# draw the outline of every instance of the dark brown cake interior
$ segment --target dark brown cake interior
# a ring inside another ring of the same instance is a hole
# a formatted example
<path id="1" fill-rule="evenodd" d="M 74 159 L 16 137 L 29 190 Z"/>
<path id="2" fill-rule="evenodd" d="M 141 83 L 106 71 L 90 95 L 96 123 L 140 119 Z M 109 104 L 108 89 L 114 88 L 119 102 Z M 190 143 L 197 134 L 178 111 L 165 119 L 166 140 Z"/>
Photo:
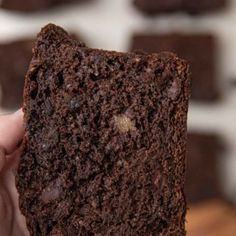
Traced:
<path id="1" fill-rule="evenodd" d="M 20 195 L 20 207 L 26 218 L 31 235 L 95 235 L 99 236 L 114 235 L 155 235 L 185 235 L 185 220 L 186 206 L 184 194 L 185 155 L 186 133 L 186 119 L 189 94 L 188 67 L 184 61 L 169 53 L 147 55 L 127 54 L 90 49 L 74 41 L 60 28 L 50 24 L 39 33 L 33 57 L 26 80 L 24 107 L 27 134 L 24 139 L 24 151 L 21 158 L 17 178 L 17 185 Z"/>

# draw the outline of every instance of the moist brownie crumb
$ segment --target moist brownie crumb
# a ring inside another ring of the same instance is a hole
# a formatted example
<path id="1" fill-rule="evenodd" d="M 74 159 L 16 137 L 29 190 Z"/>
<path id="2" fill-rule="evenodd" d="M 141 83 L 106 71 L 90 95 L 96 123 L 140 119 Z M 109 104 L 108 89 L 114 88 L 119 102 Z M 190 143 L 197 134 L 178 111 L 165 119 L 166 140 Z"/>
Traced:
<path id="1" fill-rule="evenodd" d="M 145 51 L 149 53 L 165 51 L 170 51 L 175 53 L 179 56 L 189 61 L 192 74 L 192 80 L 191 99 L 202 102 L 213 102 L 217 101 L 220 97 L 218 82 L 216 74 L 217 54 L 217 45 L 216 40 L 214 36 L 210 34 L 183 34 L 179 33 L 155 34 L 145 34 L 140 33 L 134 35 L 132 40 L 131 47 L 131 51 L 141 50 Z"/>
<path id="2" fill-rule="evenodd" d="M 134 0 L 134 5 L 139 9 L 145 13 L 151 15 L 162 13 L 181 12 L 186 12 L 190 14 L 198 14 L 211 11 L 219 10 L 225 8 L 227 5 L 227 0 L 197 0 L 199 1 L 193 0 Z"/>
<path id="3" fill-rule="evenodd" d="M 24 108 L 26 127 L 26 133 L 24 139 L 24 148 L 20 161 L 17 177 L 17 186 L 20 196 L 20 209 L 26 217 L 27 225 L 31 235 L 68 235 L 72 236 L 83 235 L 105 236 L 112 235 L 121 236 L 125 235 L 134 236 L 141 235 L 184 236 L 186 207 L 184 192 L 185 165 L 186 124 L 189 94 L 188 64 L 171 53 L 149 54 L 120 53 L 87 48 L 74 40 L 60 27 L 51 24 L 43 28 L 38 36 L 32 61 L 26 77 L 26 83 L 24 95 Z"/>
<path id="4" fill-rule="evenodd" d="M 27 39 L 16 41 L 10 43 L 0 44 L 0 79 L 1 93 L 2 91 L 1 97 L 1 101 L 0 105 L 7 109 L 14 109 L 19 108 L 22 104 L 23 91 L 24 83 L 24 78 L 28 68 L 28 66 L 32 57 L 33 40 Z"/>
<path id="5" fill-rule="evenodd" d="M 223 142 L 219 136 L 220 135 L 215 134 L 193 133 L 188 134 L 187 151 L 187 161 L 186 188 L 187 202 L 191 204 L 218 198 L 223 198 L 223 192 L 221 184 L 220 177 L 219 162 L 225 148 Z"/>

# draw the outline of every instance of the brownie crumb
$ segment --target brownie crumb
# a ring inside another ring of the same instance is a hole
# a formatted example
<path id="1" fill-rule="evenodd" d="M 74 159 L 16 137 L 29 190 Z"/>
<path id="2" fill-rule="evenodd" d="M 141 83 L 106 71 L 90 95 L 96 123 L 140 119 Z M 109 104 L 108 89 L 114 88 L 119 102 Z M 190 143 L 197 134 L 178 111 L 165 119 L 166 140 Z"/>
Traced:
<path id="1" fill-rule="evenodd" d="M 20 161 L 17 177 L 17 186 L 21 211 L 25 215 L 30 235 L 44 236 L 49 235 L 68 235 L 72 236 L 83 235 L 100 236 L 117 235 L 186 236 L 185 227 L 186 204 L 184 193 L 186 136 L 186 125 L 189 95 L 189 78 L 188 63 L 171 53 L 147 54 L 122 53 L 88 48 L 74 40 L 61 28 L 51 24 L 43 28 L 38 36 L 32 61 L 27 74 L 24 95 L 24 110 L 26 126 L 24 141 L 24 148 Z"/>

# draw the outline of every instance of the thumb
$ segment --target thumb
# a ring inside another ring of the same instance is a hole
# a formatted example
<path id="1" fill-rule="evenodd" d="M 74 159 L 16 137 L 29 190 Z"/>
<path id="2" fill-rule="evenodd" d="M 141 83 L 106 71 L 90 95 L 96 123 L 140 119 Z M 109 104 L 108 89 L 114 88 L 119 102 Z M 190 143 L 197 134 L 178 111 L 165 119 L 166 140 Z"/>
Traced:
<path id="1" fill-rule="evenodd" d="M 24 131 L 23 117 L 23 113 L 22 110 L 20 110 L 10 115 L 0 116 L 0 148 L 3 148 L 6 153 L 6 154 L 10 154 L 16 150 L 17 146 L 20 142 L 22 139 Z"/>

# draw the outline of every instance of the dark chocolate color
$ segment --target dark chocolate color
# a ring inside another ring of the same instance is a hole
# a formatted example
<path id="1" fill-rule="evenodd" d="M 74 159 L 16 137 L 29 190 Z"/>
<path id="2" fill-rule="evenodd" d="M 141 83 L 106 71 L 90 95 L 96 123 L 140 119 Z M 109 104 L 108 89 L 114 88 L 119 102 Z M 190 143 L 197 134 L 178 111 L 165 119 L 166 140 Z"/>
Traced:
<path id="1" fill-rule="evenodd" d="M 213 35 L 209 34 L 165 34 L 141 34 L 141 33 L 133 36 L 131 47 L 131 50 L 141 50 L 145 51 L 149 53 L 165 51 L 170 51 L 175 53 L 179 56 L 189 61 L 190 63 L 190 69 L 192 76 L 192 84 L 191 99 L 198 101 L 203 101 L 207 102 L 216 101 L 219 99 L 220 95 L 217 78 L 216 77 L 217 51 L 217 45 L 216 40 Z"/>
<path id="2" fill-rule="evenodd" d="M 27 75 L 24 99 L 24 108 L 26 127 L 26 133 L 24 139 L 24 150 L 21 158 L 17 176 L 17 186 L 20 196 L 20 209 L 26 217 L 28 227 L 31 235 L 109 236 L 113 235 L 120 236 L 126 235 L 185 236 L 185 219 L 186 207 L 184 191 L 186 129 L 186 122 L 189 94 L 189 84 L 188 67 L 185 61 L 170 53 L 143 55 L 105 51 L 88 48 L 70 38 L 65 31 L 54 25 L 47 25 L 39 34 L 34 52 L 34 56 Z"/>

